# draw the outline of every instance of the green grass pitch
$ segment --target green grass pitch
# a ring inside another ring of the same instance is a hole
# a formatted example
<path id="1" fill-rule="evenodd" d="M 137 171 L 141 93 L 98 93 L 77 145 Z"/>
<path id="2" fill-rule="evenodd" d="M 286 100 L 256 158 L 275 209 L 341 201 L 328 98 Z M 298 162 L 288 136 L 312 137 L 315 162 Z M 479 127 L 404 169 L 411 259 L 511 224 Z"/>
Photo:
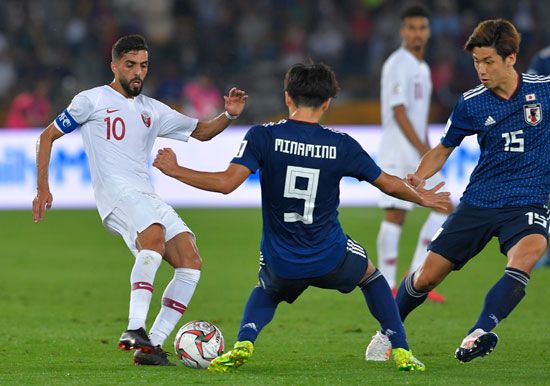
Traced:
<path id="1" fill-rule="evenodd" d="M 550 354 L 549 297 L 550 269 L 544 268 L 535 272 L 527 290 L 528 295 L 511 316 L 496 329 L 501 341 L 492 355 L 464 365 L 459 364 L 453 357 L 454 350 L 477 317 L 486 292 L 502 274 L 506 262 L 494 242 L 460 272 L 451 274 L 439 289 L 449 298 L 446 305 L 425 304 L 411 315 L 405 324 L 414 353 L 429 367 L 426 373 L 399 373 L 391 363 L 365 363 L 364 350 L 377 326 L 358 290 L 347 295 L 311 288 L 293 305 L 281 304 L 273 321 L 260 335 L 252 360 L 234 374 L 212 374 L 179 366 L 171 368 L 134 367 L 130 355 L 117 349 L 117 339 L 126 326 L 129 291 L 129 275 L 133 260 L 121 239 L 109 235 L 102 227 L 96 211 L 51 210 L 43 223 L 33 224 L 30 211 L 0 211 L 0 385 L 56 384 L 140 384 L 331 385 L 337 384 L 410 385 L 527 385 L 550 384 L 550 371 L 546 366 Z M 256 284 L 261 218 L 259 209 L 182 209 L 178 212 L 195 232 L 204 263 L 202 277 L 194 297 L 180 324 L 193 319 L 214 321 L 224 333 L 227 348 L 234 343 L 241 313 L 250 290 Z M 375 240 L 382 212 L 375 208 L 343 208 L 339 213 L 346 232 L 364 246 L 375 261 Z M 400 276 L 406 270 L 414 249 L 418 230 L 427 214 L 427 210 L 417 209 L 408 217 L 401 245 Z M 150 325 L 159 307 L 159 299 L 172 273 L 164 263 L 159 271 L 149 321 Z M 172 353 L 172 335 L 164 347 Z"/>

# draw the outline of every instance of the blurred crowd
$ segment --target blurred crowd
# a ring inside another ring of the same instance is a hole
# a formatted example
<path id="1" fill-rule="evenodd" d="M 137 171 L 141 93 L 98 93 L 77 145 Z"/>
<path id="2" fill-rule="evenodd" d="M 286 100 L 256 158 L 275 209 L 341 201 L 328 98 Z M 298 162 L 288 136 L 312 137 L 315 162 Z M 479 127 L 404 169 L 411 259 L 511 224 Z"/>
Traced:
<path id="1" fill-rule="evenodd" d="M 283 110 L 282 77 L 290 65 L 308 58 L 330 64 L 336 71 L 342 90 L 336 102 L 340 104 L 359 101 L 376 101 L 379 96 L 381 66 L 386 57 L 399 46 L 399 13 L 406 1 L 395 0 L 91 0 L 1 0 L 0 8 L 0 127 L 41 127 L 51 122 L 53 115 L 62 110 L 80 90 L 111 82 L 112 76 L 109 66 L 111 45 L 122 35 L 139 32 L 147 38 L 150 51 L 150 69 L 144 92 L 165 102 L 189 115 L 202 118 L 211 117 L 223 108 L 222 95 L 235 84 L 250 93 L 249 105 L 239 123 L 261 122 Z M 537 0 L 432 0 L 422 1 L 431 11 L 432 38 L 428 47 L 427 60 L 431 67 L 434 85 L 432 121 L 443 123 L 460 93 L 478 84 L 470 57 L 462 51 L 462 46 L 479 20 L 501 17 L 512 20 L 522 34 L 522 44 L 517 70 L 525 71 L 533 54 L 550 43 L 550 2 Z"/>

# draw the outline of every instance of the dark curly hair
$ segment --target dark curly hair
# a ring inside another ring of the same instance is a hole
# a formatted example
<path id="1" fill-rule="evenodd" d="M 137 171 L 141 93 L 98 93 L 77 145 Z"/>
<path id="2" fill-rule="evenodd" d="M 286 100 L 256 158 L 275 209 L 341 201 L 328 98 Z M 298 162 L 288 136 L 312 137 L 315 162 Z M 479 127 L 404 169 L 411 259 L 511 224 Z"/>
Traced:
<path id="1" fill-rule="evenodd" d="M 117 40 L 112 47 L 112 59 L 117 60 L 121 58 L 125 53 L 132 51 L 138 51 L 143 50 L 148 51 L 148 46 L 146 41 L 144 37 L 140 35 L 135 34 L 131 35 L 124 36 Z"/>

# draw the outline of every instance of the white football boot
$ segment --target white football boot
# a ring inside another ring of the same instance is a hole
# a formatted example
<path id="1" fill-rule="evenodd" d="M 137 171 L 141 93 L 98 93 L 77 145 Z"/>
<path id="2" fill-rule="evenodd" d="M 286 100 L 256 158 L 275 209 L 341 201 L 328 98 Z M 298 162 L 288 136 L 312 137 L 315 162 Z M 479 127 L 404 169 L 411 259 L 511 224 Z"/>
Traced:
<path id="1" fill-rule="evenodd" d="M 374 336 L 373 336 L 371 341 L 367 347 L 365 354 L 365 359 L 368 361 L 388 361 L 392 350 L 392 346 L 390 341 L 388 337 L 379 331 L 378 330 Z"/>

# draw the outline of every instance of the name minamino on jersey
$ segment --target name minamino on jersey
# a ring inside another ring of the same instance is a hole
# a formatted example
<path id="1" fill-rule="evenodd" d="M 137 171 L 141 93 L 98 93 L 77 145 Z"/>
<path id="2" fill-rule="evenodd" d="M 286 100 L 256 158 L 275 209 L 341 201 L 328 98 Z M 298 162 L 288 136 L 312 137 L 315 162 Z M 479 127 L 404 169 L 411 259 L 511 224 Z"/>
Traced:
<path id="1" fill-rule="evenodd" d="M 307 157 L 329 159 L 337 159 L 337 151 L 336 146 L 320 145 L 303 143 L 279 138 L 275 138 L 274 150 L 278 152 Z"/>

